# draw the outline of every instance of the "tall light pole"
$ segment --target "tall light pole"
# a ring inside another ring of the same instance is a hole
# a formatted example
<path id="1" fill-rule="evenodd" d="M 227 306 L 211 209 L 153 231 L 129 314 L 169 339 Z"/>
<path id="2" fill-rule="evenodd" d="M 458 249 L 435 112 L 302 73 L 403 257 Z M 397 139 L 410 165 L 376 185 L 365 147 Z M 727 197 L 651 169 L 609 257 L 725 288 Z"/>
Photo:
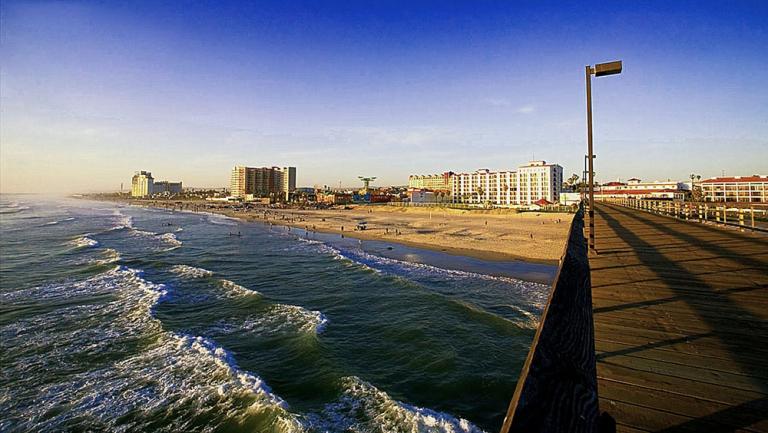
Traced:
<path id="1" fill-rule="evenodd" d="M 589 179 L 588 183 L 589 203 L 588 213 L 589 219 L 588 223 L 589 229 L 589 235 L 588 244 L 590 252 L 596 252 L 595 247 L 594 205 L 594 164 L 592 118 L 591 83 L 591 75 L 598 77 L 608 75 L 619 74 L 622 70 L 622 61 L 614 61 L 612 62 L 597 64 L 593 67 L 589 65 L 585 67 L 586 83 L 587 119 L 588 159 L 588 171 Z"/>

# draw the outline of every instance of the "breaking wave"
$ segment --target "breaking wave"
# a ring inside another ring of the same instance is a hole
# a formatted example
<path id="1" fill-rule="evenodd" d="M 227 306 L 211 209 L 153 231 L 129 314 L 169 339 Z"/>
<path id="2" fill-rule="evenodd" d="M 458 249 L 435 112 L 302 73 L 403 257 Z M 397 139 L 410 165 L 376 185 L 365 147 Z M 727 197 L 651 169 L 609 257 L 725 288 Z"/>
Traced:
<path id="1" fill-rule="evenodd" d="M 257 291 L 246 288 L 229 280 L 222 279 L 218 281 L 220 285 L 224 290 L 225 294 L 230 297 L 253 296 L 261 296 L 261 294 Z"/>
<path id="2" fill-rule="evenodd" d="M 202 278 L 209 277 L 213 275 L 212 271 L 197 267 L 186 265 L 173 265 L 169 270 L 173 273 L 183 278 Z"/>
<path id="3" fill-rule="evenodd" d="M 83 235 L 70 241 L 69 244 L 77 248 L 95 247 L 99 245 L 99 242 L 91 238 L 87 235 Z"/>
<path id="4" fill-rule="evenodd" d="M 403 403 L 393 399 L 386 393 L 355 376 L 342 378 L 342 393 L 337 402 L 327 404 L 321 413 L 307 415 L 308 425 L 312 430 L 323 431 L 344 431 L 393 433 L 398 432 L 428 432 L 479 433 L 483 431 L 463 418 L 457 418 L 448 414 Z"/>
<path id="5" fill-rule="evenodd" d="M 295 431 L 302 428 L 297 418 L 288 412 L 285 401 L 273 393 L 261 378 L 239 368 L 230 353 L 207 338 L 165 331 L 153 314 L 154 309 L 167 293 L 166 286 L 143 280 L 141 271 L 120 266 L 84 281 L 43 286 L 0 295 L 4 303 L 23 303 L 34 297 L 49 299 L 70 299 L 112 295 L 114 299 L 106 303 L 86 304 L 61 308 L 0 327 L 0 345 L 5 377 L 16 377 L 0 396 L 0 409 L 5 414 L 0 426 L 3 430 L 55 430 L 61 427 L 118 431 L 153 430 L 153 419 L 163 419 L 169 432 L 188 430 L 193 426 L 204 426 L 206 431 L 246 424 L 257 430 Z M 54 375 L 57 380 L 39 383 L 23 379 L 42 368 Z M 143 341 L 148 347 L 132 355 L 128 349 Z M 116 353 L 125 354 L 115 359 Z"/>

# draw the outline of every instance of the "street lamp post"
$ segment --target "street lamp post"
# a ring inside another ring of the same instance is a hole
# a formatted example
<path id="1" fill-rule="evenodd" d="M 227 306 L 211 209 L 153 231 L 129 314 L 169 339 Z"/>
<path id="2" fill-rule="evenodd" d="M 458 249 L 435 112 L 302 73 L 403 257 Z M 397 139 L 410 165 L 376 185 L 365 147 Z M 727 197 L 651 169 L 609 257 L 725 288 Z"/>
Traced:
<path id="1" fill-rule="evenodd" d="M 594 163 L 593 142 L 592 119 L 591 82 L 591 75 L 598 77 L 608 75 L 619 74 L 622 70 L 622 61 L 615 61 L 613 62 L 603 63 L 585 67 L 586 83 L 587 118 L 588 160 L 588 173 L 589 177 L 588 186 L 589 201 L 588 214 L 589 237 L 588 242 L 588 247 L 591 252 L 596 252 L 595 247 L 594 205 Z"/>

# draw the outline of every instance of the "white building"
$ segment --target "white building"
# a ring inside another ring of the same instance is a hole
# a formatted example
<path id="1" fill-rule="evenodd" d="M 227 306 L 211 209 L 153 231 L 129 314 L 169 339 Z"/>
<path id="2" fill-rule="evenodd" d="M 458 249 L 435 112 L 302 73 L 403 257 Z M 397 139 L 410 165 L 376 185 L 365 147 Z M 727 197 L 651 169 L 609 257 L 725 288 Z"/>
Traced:
<path id="1" fill-rule="evenodd" d="M 475 205 L 511 206 L 517 204 L 517 177 L 515 171 L 503 171 L 493 172 L 487 169 L 480 169 L 473 173 L 456 173 L 451 178 L 451 194 L 453 203 L 459 203 Z"/>
<path id="2" fill-rule="evenodd" d="M 154 188 L 154 180 L 150 172 L 146 171 L 137 171 L 132 178 L 131 191 L 131 197 L 147 197 L 153 194 Z"/>
<path id="3" fill-rule="evenodd" d="M 518 169 L 518 204 L 523 205 L 529 205 L 539 200 L 544 199 L 552 203 L 558 203 L 563 179 L 563 168 L 557 164 L 548 164 L 542 160 L 540 161 L 532 161 Z"/>
<path id="4" fill-rule="evenodd" d="M 283 183 L 282 188 L 282 192 L 284 192 L 287 200 L 289 199 L 289 195 L 296 190 L 296 167 L 282 167 L 282 179 Z"/>
<path id="5" fill-rule="evenodd" d="M 595 199 L 598 200 L 606 198 L 625 198 L 630 197 L 639 198 L 670 199 L 683 200 L 686 195 L 689 191 L 689 184 L 682 182 L 668 180 L 664 181 L 643 182 L 641 179 L 631 178 L 625 183 L 616 181 L 597 186 L 595 190 Z"/>
<path id="6" fill-rule="evenodd" d="M 762 203 L 768 202 L 768 176 L 762 175 L 754 175 L 752 176 L 717 177 L 704 180 L 700 182 L 704 199 L 711 202 L 739 202 Z"/>
<path id="7" fill-rule="evenodd" d="M 533 161 L 528 164 L 520 167 L 518 171 L 491 171 L 487 169 L 482 169 L 472 173 L 457 173 L 452 176 L 451 183 L 452 202 L 474 205 L 482 205 L 506 207 L 521 205 L 530 205 L 539 200 L 544 199 L 552 203 L 557 203 L 559 199 L 563 173 L 562 167 L 556 164 L 548 164 L 544 161 Z"/>

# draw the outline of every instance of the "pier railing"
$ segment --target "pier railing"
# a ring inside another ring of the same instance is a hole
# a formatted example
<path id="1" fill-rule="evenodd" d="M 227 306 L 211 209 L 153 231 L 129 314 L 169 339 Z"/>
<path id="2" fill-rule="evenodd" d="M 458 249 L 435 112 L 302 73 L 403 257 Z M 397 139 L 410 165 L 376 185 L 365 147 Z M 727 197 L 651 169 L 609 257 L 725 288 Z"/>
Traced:
<path id="1" fill-rule="evenodd" d="M 606 431 L 598 426 L 600 416 L 598 400 L 590 272 L 584 233 L 584 211 L 582 205 L 573 219 L 557 275 L 527 358 L 522 370 L 500 433 L 519 432 L 589 432 Z"/>
<path id="2" fill-rule="evenodd" d="M 765 220 L 768 216 L 768 209 L 763 205 L 759 207 L 752 205 L 748 207 L 720 203 L 702 202 L 677 202 L 661 200 L 630 198 L 606 198 L 601 201 L 655 214 L 667 216 L 686 221 L 736 227 L 743 231 L 748 230 L 755 231 L 768 232 L 768 224 Z"/>

